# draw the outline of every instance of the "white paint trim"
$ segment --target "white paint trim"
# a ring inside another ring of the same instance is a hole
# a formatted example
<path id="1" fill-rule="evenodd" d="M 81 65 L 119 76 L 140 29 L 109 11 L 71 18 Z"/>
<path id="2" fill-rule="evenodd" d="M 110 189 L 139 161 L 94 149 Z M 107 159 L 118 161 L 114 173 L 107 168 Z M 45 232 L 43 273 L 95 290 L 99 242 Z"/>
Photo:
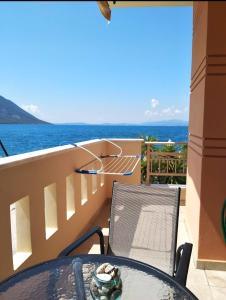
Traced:
<path id="1" fill-rule="evenodd" d="M 67 145 L 59 146 L 40 150 L 29 152 L 22 154 L 13 155 L 8 157 L 4 157 L 0 158 L 0 170 L 10 167 L 16 166 L 33 161 L 39 160 L 40 159 L 57 155 L 72 151 L 79 149 L 79 146 L 81 146 L 104 142 L 107 139 L 92 139 L 94 140 L 90 140 Z M 114 141 L 135 142 L 143 142 L 143 139 L 110 139 L 108 140 Z"/>

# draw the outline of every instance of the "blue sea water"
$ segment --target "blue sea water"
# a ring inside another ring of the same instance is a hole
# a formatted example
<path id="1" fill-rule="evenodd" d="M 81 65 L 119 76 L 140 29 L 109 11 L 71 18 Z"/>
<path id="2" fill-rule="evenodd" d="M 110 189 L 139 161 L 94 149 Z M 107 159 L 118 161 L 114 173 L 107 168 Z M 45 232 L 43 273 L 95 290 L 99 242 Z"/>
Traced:
<path id="1" fill-rule="evenodd" d="M 156 137 L 159 141 L 167 141 L 170 139 L 173 141 L 187 141 L 188 137 L 188 126 L 138 126 L 94 125 L 8 125 L 2 124 L 0 127 L 0 138 L 2 141 L 9 154 L 13 155 L 48 148 L 63 145 L 99 138 L 138 138 L 142 135 L 147 137 L 147 135 Z M 3 155 L 0 148 L 0 156 Z"/>

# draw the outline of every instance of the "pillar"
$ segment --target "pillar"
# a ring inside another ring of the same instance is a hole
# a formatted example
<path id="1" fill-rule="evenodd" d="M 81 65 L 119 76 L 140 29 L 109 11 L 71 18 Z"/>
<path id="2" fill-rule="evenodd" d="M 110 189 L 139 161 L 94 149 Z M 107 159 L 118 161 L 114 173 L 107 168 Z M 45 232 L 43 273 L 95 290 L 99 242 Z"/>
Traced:
<path id="1" fill-rule="evenodd" d="M 193 1 L 193 37 L 190 104 L 189 129 L 188 166 L 187 180 L 186 211 L 188 222 L 194 245 L 193 252 L 198 267 L 202 268 L 221 269 L 226 270 L 226 247 L 221 228 L 221 210 L 223 203 L 226 198 L 226 2 L 214 1 L 207 2 Z"/>

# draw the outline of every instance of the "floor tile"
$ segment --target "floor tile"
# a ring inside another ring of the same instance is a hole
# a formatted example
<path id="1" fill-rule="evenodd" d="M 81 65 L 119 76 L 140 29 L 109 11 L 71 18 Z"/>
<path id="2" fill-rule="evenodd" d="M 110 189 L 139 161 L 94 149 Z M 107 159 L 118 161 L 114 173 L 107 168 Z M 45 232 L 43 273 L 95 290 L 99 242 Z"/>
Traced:
<path id="1" fill-rule="evenodd" d="M 193 284 L 193 285 L 202 286 L 208 286 L 208 283 L 205 272 L 204 270 L 196 269 L 189 269 L 188 273 L 187 282 Z"/>
<path id="2" fill-rule="evenodd" d="M 222 300 L 226 299 L 226 288 L 214 287 L 210 287 L 212 294 L 213 300 Z"/>
<path id="3" fill-rule="evenodd" d="M 217 271 L 196 269 L 194 261 L 192 256 L 191 258 L 188 275 L 187 284 L 187 288 L 191 290 L 198 298 L 200 300 L 222 300 L 226 299 L 226 272 L 221 271 Z M 108 228 L 109 223 L 108 222 L 110 207 L 109 202 L 100 212 L 93 224 L 91 224 L 91 228 L 95 225 L 99 225 L 103 228 L 103 232 L 106 244 L 107 244 L 109 231 Z M 189 233 L 185 219 L 184 214 L 185 206 L 180 211 L 180 216 L 178 230 L 178 245 L 182 244 L 186 242 L 191 242 L 189 235 Z M 80 247 L 77 253 L 99 253 L 99 242 L 97 236 L 93 236 L 85 245 Z"/>
<path id="4" fill-rule="evenodd" d="M 208 282 L 210 286 L 217 287 L 226 288 L 226 271 L 221 271 L 209 270 L 205 270 L 206 275 Z"/>
<path id="5" fill-rule="evenodd" d="M 187 286 L 188 289 L 200 300 L 213 300 L 212 294 L 209 286 L 207 285 L 200 285 L 188 283 Z"/>

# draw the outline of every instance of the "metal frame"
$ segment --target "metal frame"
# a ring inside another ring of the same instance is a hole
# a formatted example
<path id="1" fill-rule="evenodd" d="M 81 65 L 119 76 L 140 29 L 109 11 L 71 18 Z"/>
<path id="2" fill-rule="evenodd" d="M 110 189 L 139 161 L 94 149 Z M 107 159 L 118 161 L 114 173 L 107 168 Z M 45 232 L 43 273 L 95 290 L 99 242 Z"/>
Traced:
<path id="1" fill-rule="evenodd" d="M 104 237 L 102 232 L 102 228 L 100 226 L 96 226 L 86 233 L 80 238 L 72 243 L 62 251 L 60 253 L 58 256 L 58 257 L 62 257 L 67 256 L 74 250 L 77 248 L 92 236 L 95 234 L 98 234 L 100 242 L 100 253 L 104 255 L 105 254 L 104 243 Z"/>
<path id="2" fill-rule="evenodd" d="M 142 262 L 132 259 L 124 257 L 118 256 L 101 256 L 97 254 L 88 254 L 84 255 L 79 255 L 76 257 L 70 257 L 68 256 L 64 257 L 60 257 L 43 262 L 30 267 L 15 274 L 9 277 L 0 283 L 0 293 L 5 291 L 9 287 L 29 277 L 40 273 L 39 267 L 43 267 L 42 272 L 48 270 L 49 270 L 49 265 L 55 264 L 56 267 L 60 267 L 64 263 L 68 261 L 72 263 L 72 262 L 80 260 L 83 265 L 88 262 L 101 263 L 105 262 L 110 262 L 114 264 L 125 265 L 140 271 L 142 271 L 155 276 L 161 280 L 165 281 L 174 286 L 185 293 L 190 299 L 198 300 L 198 298 L 189 290 L 174 278 L 168 274 L 154 267 Z"/>
<path id="3" fill-rule="evenodd" d="M 192 244 L 186 243 L 182 245 L 176 251 L 176 242 L 175 241 L 174 253 L 174 259 L 173 257 L 174 264 L 174 269 L 173 276 L 181 285 L 186 286 L 187 275 L 188 271 L 191 254 L 192 248 Z M 58 257 L 66 256 L 70 253 L 77 248 L 93 235 L 97 232 L 100 238 L 100 246 L 101 254 L 103 255 L 105 254 L 104 241 L 102 230 L 102 228 L 98 226 L 99 227 L 95 227 L 89 231 L 79 239 L 71 244 L 60 253 Z M 178 201 L 177 212 L 176 229 L 176 233 L 175 240 L 177 242 L 178 228 L 179 210 L 180 192 L 181 188 L 178 188 Z M 109 236 L 108 241 L 106 255 L 114 255 L 109 244 Z M 118 181 L 113 181 L 112 192 L 113 196 L 114 184 Z M 109 225 L 110 230 L 110 226 L 111 218 L 110 217 Z M 110 211 L 110 215 L 111 217 L 111 213 L 112 205 Z M 109 235 L 110 237 L 110 232 Z"/>
<path id="4" fill-rule="evenodd" d="M 178 247 L 176 255 L 176 267 L 174 276 L 176 281 L 185 286 L 186 284 L 187 277 L 189 266 L 190 259 L 193 245 L 190 243 L 186 243 Z"/>
<path id="5" fill-rule="evenodd" d="M 98 156 L 88 149 L 82 146 L 75 144 L 74 145 L 79 148 L 82 149 L 90 154 L 94 159 L 86 164 L 80 167 L 81 168 L 76 168 L 75 171 L 76 173 L 92 175 L 97 175 L 101 174 L 108 175 L 113 175 L 128 176 L 132 175 L 135 169 L 141 158 L 141 156 L 139 155 L 122 155 L 122 148 L 113 142 L 106 139 L 102 139 L 102 140 L 107 142 L 119 149 L 119 153 L 117 154 L 103 155 Z M 104 171 L 105 166 L 104 165 L 104 159 L 108 159 L 106 158 L 111 158 L 116 160 L 116 165 L 113 167 L 117 166 L 117 159 L 125 159 L 128 166 L 128 162 L 127 159 L 130 159 L 129 162 L 129 166 L 132 169 L 128 170 L 119 172 L 114 171 L 110 171 L 110 168 L 111 162 L 107 164 L 108 167 L 108 171 Z M 96 170 L 84 168 L 88 166 L 95 161 L 98 161 L 100 164 L 100 168 Z M 133 160 L 132 163 L 130 160 Z"/>
<path id="6" fill-rule="evenodd" d="M 2 149 L 6 157 L 10 156 L 9 155 L 4 145 L 0 139 L 0 146 Z"/>
<path id="7" fill-rule="evenodd" d="M 109 243 L 110 233 L 111 218 L 112 208 L 112 197 L 111 200 L 110 212 L 109 225 L 109 233 L 108 237 L 107 252 L 106 251 L 107 255 L 111 255 L 112 254 L 114 255 L 112 251 Z M 113 197 L 114 184 L 118 181 L 114 180 L 112 184 L 112 195 Z"/>
<path id="8" fill-rule="evenodd" d="M 177 197 L 178 195 L 177 201 L 177 205 L 176 220 L 176 229 L 175 240 L 174 255 L 174 260 L 173 258 L 174 264 L 174 274 L 172 275 L 175 275 L 176 271 L 176 259 L 177 261 L 176 257 L 177 249 L 176 251 L 177 243 L 178 231 L 179 217 L 180 201 L 181 188 L 179 187 L 177 188 L 178 192 Z M 186 281 L 185 282 L 186 284 Z"/>

